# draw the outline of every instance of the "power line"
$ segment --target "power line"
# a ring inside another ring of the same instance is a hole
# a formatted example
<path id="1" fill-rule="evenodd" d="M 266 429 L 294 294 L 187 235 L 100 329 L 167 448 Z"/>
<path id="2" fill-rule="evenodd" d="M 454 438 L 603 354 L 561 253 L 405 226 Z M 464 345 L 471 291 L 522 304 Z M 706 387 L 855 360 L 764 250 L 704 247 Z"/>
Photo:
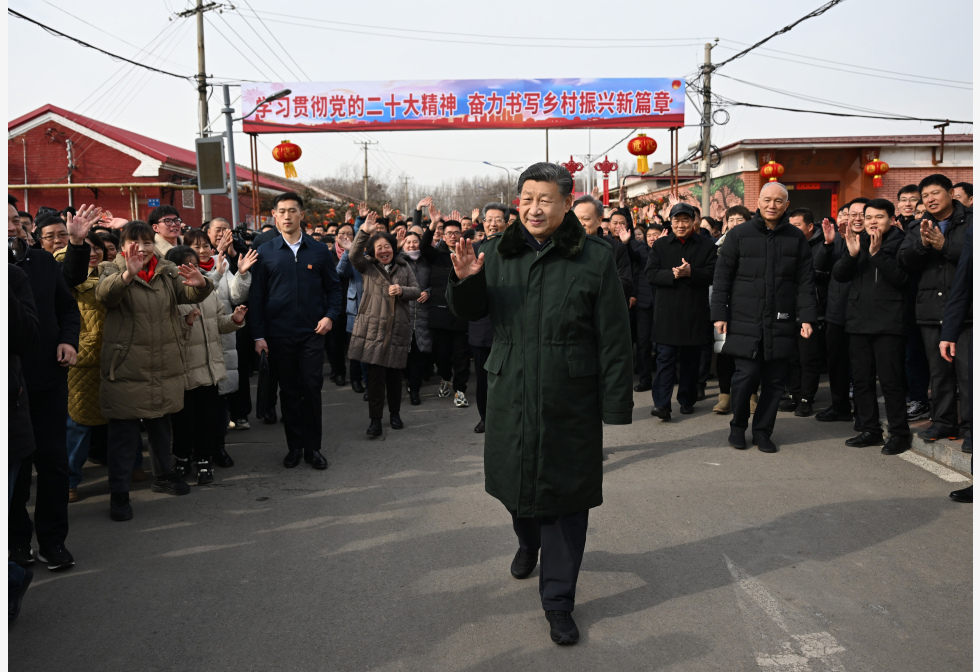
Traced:
<path id="1" fill-rule="evenodd" d="M 270 77 L 258 66 L 233 42 L 220 30 L 214 22 L 211 22 L 209 17 L 205 16 L 205 19 L 212 28 L 214 28 L 215 32 L 223 38 L 233 49 L 241 55 L 243 59 L 264 77 L 268 79 Z M 282 80 L 274 71 L 273 74 L 276 78 Z M 259 56 L 259 58 L 264 63 L 266 62 Z"/>
<path id="2" fill-rule="evenodd" d="M 965 124 L 972 125 L 973 121 L 963 121 L 946 119 L 930 118 L 924 118 L 900 116 L 886 116 L 866 115 L 836 112 L 798 109 L 747 103 L 730 100 L 726 100 L 725 104 L 736 106 L 748 107 L 801 113 L 816 114 L 839 117 L 862 118 L 902 121 L 947 122 L 957 124 Z"/>
<path id="3" fill-rule="evenodd" d="M 715 71 L 734 60 L 743 56 L 774 38 L 791 30 L 797 25 L 804 21 L 821 15 L 845 0 L 830 0 L 830 1 L 801 18 L 777 31 L 726 60 L 711 67 Z"/>
<path id="4" fill-rule="evenodd" d="M 864 72 L 833 67 L 805 61 L 785 58 L 785 56 L 771 56 L 766 54 L 756 53 L 752 55 L 765 58 L 804 65 L 822 69 L 878 78 L 904 82 L 912 84 L 918 84 L 965 90 L 972 90 L 972 86 L 960 86 L 952 84 L 947 84 L 936 81 L 919 81 L 911 80 L 901 77 L 892 77 L 878 73 Z M 736 49 L 722 45 L 717 45 L 722 48 L 734 51 Z M 915 75 L 907 75 L 911 77 L 918 77 Z"/>
<path id="5" fill-rule="evenodd" d="M 930 76 L 923 76 L 907 73 L 863 66 L 815 57 L 808 54 L 802 54 L 769 48 L 763 48 L 759 51 L 765 51 L 804 58 L 815 61 L 818 61 L 860 69 L 890 74 L 901 75 L 908 77 L 946 82 L 958 84 L 965 84 L 972 85 L 972 81 L 946 79 Z M 747 46 L 749 44 L 727 38 L 721 38 L 725 41 Z M 730 47 L 722 47 L 728 49 L 735 50 Z"/>
<path id="6" fill-rule="evenodd" d="M 81 40 L 50 27 L 26 16 L 14 10 L 8 8 L 8 13 L 16 17 L 27 21 L 40 27 L 49 33 L 69 40 L 88 48 L 95 50 L 108 56 L 116 60 L 127 62 L 146 69 L 180 79 L 189 80 L 194 78 L 191 76 L 185 76 L 144 65 L 140 63 L 97 47 Z"/>
<path id="7" fill-rule="evenodd" d="M 276 55 L 286 68 L 292 72 L 291 68 L 285 62 L 279 55 L 278 51 L 272 48 L 247 20 L 247 19 L 241 12 L 237 12 L 242 19 L 256 34 L 265 45 Z M 286 54 L 297 68 L 309 82 L 310 78 L 287 50 L 285 50 Z M 263 26 L 264 28 L 268 29 L 261 18 L 258 18 L 257 14 L 248 1 L 249 0 L 244 0 L 245 3 Z"/>
<path id="8" fill-rule="evenodd" d="M 516 40 L 525 40 L 530 39 L 550 41 L 593 42 L 638 42 L 645 43 L 663 41 L 682 41 L 701 40 L 706 38 L 700 36 L 690 37 L 662 38 L 619 38 L 562 37 L 518 36 L 507 36 L 444 31 L 438 31 L 422 29 L 392 27 L 336 21 L 265 11 L 261 13 L 270 16 L 279 16 L 329 24 L 383 30 L 412 33 L 414 34 L 423 33 L 442 35 L 496 39 L 503 37 Z M 249 9 L 258 14 L 253 8 L 249 4 Z"/>

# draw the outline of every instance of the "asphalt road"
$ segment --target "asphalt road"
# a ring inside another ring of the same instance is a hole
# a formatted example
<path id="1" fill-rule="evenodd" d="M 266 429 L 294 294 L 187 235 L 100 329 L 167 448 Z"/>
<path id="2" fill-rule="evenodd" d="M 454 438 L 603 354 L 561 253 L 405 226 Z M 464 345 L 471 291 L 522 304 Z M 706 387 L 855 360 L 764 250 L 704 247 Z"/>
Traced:
<path id="1" fill-rule="evenodd" d="M 88 464 L 80 502 L 71 505 L 70 548 L 77 566 L 57 574 L 38 565 L 20 617 L 9 630 L 9 667 L 15 670 L 258 670 L 624 670 L 907 671 L 972 669 L 972 506 L 952 503 L 947 494 L 958 487 L 900 458 L 842 445 L 852 433 L 847 423 L 828 425 L 780 413 L 774 437 L 782 450 L 776 455 L 727 448 L 727 419 L 712 415 L 714 387 L 692 416 L 678 416 L 669 424 L 650 417 L 650 394 L 635 394 L 634 425 L 605 428 L 605 503 L 593 511 L 574 615 L 583 635 L 577 647 L 552 645 L 537 593 L 537 571 L 525 582 L 511 578 L 508 566 L 517 547 L 507 512 L 483 490 L 482 437 L 471 430 L 479 418 L 475 406 L 460 410 L 426 386 L 421 407 L 403 406 L 406 429 L 366 439 L 367 407 L 359 395 L 327 383 L 324 390 L 326 472 L 281 467 L 285 450 L 281 424 L 230 433 L 228 448 L 237 464 L 183 498 L 154 494 L 146 483 L 133 485 L 134 520 L 118 524 L 108 518 L 108 486 L 104 468 Z"/>

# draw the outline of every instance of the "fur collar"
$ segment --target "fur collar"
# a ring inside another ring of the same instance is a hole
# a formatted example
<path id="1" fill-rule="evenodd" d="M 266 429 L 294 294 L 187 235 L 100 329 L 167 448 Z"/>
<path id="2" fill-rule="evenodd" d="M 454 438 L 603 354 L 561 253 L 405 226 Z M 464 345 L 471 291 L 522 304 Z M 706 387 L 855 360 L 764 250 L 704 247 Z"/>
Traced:
<path id="1" fill-rule="evenodd" d="M 562 223 L 551 237 L 551 241 L 562 256 L 568 259 L 576 258 L 583 251 L 587 237 L 584 229 L 572 211 L 566 213 Z M 500 255 L 505 258 L 516 256 L 520 252 L 527 247 L 519 221 L 506 229 L 500 236 L 500 242 L 497 249 Z"/>

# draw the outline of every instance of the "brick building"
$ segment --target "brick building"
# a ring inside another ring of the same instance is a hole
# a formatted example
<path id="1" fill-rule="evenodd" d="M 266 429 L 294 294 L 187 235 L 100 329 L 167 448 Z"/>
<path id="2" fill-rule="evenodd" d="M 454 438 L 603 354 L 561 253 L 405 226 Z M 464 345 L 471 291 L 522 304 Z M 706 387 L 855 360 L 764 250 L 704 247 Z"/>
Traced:
<path id="1" fill-rule="evenodd" d="M 808 207 L 819 218 L 836 215 L 837 207 L 857 197 L 896 199 L 898 189 L 907 184 L 915 184 L 930 173 L 946 174 L 954 182 L 973 182 L 972 134 L 946 135 L 944 142 L 936 135 L 758 139 L 744 140 L 720 148 L 721 162 L 712 171 L 710 216 L 720 219 L 727 208 L 741 204 L 755 211 L 759 192 L 765 180 L 760 174 L 760 168 L 772 159 L 786 169 L 780 180 L 790 191 L 790 207 Z M 651 203 L 667 194 L 669 186 L 650 191 L 627 183 L 627 195 L 643 203 Z M 871 177 L 864 174 L 863 167 L 876 158 L 888 164 L 890 169 L 883 179 L 883 186 L 875 188 Z M 681 184 L 680 193 L 683 200 L 701 205 L 701 183 L 699 179 Z"/>
<path id="2" fill-rule="evenodd" d="M 145 220 L 155 205 L 168 204 L 178 207 L 184 220 L 193 226 L 203 221 L 201 195 L 192 187 L 196 182 L 196 156 L 194 151 L 177 147 L 48 104 L 11 122 L 8 126 L 8 191 L 20 200 L 19 207 L 34 214 L 41 205 L 62 209 L 68 205 L 95 204 L 119 217 Z M 252 216 L 251 175 L 250 170 L 238 165 L 240 219 L 244 222 Z M 231 219 L 231 201 L 227 196 L 215 195 L 212 199 L 212 216 Z M 260 176 L 258 186 L 262 194 L 278 194 L 290 189 L 273 180 Z M 115 186 L 67 189 L 63 185 L 69 183 Z M 52 188 L 23 188 L 23 185 L 48 185 Z"/>

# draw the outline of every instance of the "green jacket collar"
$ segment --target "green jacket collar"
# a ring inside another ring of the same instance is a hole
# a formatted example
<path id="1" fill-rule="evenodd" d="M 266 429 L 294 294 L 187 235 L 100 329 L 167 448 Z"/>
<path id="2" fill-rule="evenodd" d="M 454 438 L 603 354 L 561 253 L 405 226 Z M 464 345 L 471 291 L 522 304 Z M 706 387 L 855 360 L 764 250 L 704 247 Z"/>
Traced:
<path id="1" fill-rule="evenodd" d="M 584 229 L 573 212 L 568 211 L 562 223 L 552 236 L 550 240 L 562 256 L 568 259 L 576 258 L 584 249 L 586 238 L 586 234 Z M 500 235 L 501 239 L 497 249 L 501 257 L 507 258 L 515 256 L 528 246 L 518 225 L 511 225 Z"/>

